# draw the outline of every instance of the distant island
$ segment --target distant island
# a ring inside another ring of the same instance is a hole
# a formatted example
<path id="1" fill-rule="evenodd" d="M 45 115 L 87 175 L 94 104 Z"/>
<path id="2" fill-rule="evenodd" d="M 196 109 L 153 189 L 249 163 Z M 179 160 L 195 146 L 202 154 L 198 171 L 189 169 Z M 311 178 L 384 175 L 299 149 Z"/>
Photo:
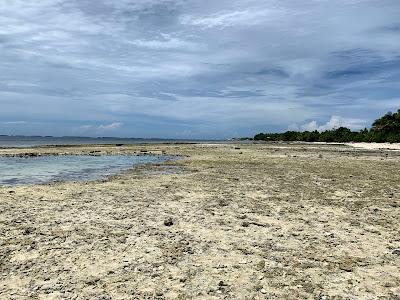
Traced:
<path id="1" fill-rule="evenodd" d="M 317 142 L 375 142 L 382 143 L 386 142 L 391 143 L 396 143 L 400 142 L 400 109 L 395 113 L 389 112 L 375 121 L 370 129 L 366 128 L 360 131 L 353 131 L 350 129 L 345 127 L 341 127 L 321 132 L 317 131 L 306 131 L 302 132 L 296 131 L 287 131 L 283 133 L 259 133 L 254 136 L 254 140 L 261 141 L 294 141 Z"/>

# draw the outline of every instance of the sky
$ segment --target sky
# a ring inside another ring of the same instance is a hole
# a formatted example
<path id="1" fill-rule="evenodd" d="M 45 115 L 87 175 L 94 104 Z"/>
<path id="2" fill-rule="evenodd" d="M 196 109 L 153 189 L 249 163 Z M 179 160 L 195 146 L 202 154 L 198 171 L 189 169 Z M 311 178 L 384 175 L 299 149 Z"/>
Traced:
<path id="1" fill-rule="evenodd" d="M 400 106 L 400 0 L 392 0 L 117 0 L 1 0 L 0 5 L 0 134 L 147 137 L 215 139 L 254 135 L 259 132 L 277 132 L 289 130 L 322 130 L 343 126 L 356 130 L 363 128 L 388 111 L 396 111 Z"/>

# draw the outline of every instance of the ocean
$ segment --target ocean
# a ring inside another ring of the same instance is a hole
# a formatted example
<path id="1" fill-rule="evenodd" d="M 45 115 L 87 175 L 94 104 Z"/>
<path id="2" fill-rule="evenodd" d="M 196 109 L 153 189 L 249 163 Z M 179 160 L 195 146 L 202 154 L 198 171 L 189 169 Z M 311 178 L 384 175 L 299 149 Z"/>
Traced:
<path id="1" fill-rule="evenodd" d="M 62 137 L 40 136 L 8 136 L 0 135 L 0 147 L 6 148 L 13 147 L 32 147 L 48 145 L 66 145 L 99 144 L 139 144 L 146 143 L 144 144 L 155 143 L 214 143 L 227 142 L 220 140 L 198 140 L 164 139 L 152 139 L 130 138 L 125 138 L 103 137 L 98 138 L 82 137 Z"/>
<path id="2" fill-rule="evenodd" d="M 36 184 L 56 181 L 77 180 L 91 180 L 100 179 L 112 175 L 117 174 L 138 165 L 160 163 L 173 158 L 169 156 L 163 156 L 145 155 L 141 156 L 127 155 L 104 155 L 100 156 L 78 155 L 63 155 L 59 156 L 19 157 L 0 157 L 0 185 Z"/>

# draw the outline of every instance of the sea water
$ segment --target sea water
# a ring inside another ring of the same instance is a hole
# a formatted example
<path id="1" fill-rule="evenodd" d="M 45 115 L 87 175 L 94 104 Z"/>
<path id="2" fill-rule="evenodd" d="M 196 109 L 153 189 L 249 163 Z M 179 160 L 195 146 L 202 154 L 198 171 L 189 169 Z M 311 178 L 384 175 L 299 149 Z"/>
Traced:
<path id="1" fill-rule="evenodd" d="M 20 147 L 29 147 L 49 145 L 67 145 L 98 144 L 122 144 L 126 145 L 135 144 L 141 144 L 143 143 L 147 144 L 162 143 L 215 143 L 228 142 L 226 141 L 220 141 L 214 140 L 210 141 L 206 140 L 188 140 L 166 139 L 146 139 L 124 138 L 119 138 L 105 137 L 101 138 L 79 137 L 46 137 L 24 136 L 8 136 L 0 135 L 0 148 Z"/>
<path id="2" fill-rule="evenodd" d="M 31 184 L 59 181 L 80 180 L 94 180 L 104 178 L 111 175 L 114 175 L 139 165 L 151 163 L 160 163 L 170 159 L 172 157 L 147 155 L 140 156 L 128 155 L 108 155 L 100 156 L 78 155 L 59 155 L 57 156 L 21 157 L 0 157 L 0 185 L 8 185 Z"/>

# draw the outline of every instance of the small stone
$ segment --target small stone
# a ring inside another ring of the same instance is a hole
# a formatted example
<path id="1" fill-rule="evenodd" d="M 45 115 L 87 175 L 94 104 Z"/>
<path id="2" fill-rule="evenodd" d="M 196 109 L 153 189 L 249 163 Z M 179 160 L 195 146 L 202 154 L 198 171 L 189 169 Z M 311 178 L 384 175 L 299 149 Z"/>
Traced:
<path id="1" fill-rule="evenodd" d="M 228 284 L 224 283 L 226 282 L 220 281 L 218 285 L 221 287 L 228 286 Z"/>
<path id="2" fill-rule="evenodd" d="M 249 227 L 250 225 L 250 223 L 246 221 L 245 221 L 243 222 L 242 223 L 242 227 Z"/>
<path id="3" fill-rule="evenodd" d="M 393 250 L 392 254 L 400 256 L 400 249 L 396 249 L 394 250 Z"/>
<path id="4" fill-rule="evenodd" d="M 267 291 L 265 289 L 261 289 L 260 292 L 263 294 L 267 294 Z"/>
<path id="5" fill-rule="evenodd" d="M 262 260 L 258 262 L 256 266 L 256 269 L 260 271 L 263 270 L 264 270 L 265 266 L 265 262 L 266 261 Z"/>
<path id="6" fill-rule="evenodd" d="M 341 270 L 348 272 L 352 272 L 353 270 L 352 266 L 347 264 L 341 264 L 340 267 Z"/>
<path id="7" fill-rule="evenodd" d="M 164 225 L 170 227 L 168 226 L 172 226 L 174 224 L 172 218 L 166 218 L 168 219 L 164 220 Z"/>
<path id="8" fill-rule="evenodd" d="M 90 276 L 85 280 L 85 283 L 88 285 L 94 285 L 101 280 L 99 279 L 101 278 Z"/>
<path id="9" fill-rule="evenodd" d="M 34 232 L 34 228 L 30 227 L 28 227 L 24 229 L 23 234 L 26 235 L 30 234 Z"/>

